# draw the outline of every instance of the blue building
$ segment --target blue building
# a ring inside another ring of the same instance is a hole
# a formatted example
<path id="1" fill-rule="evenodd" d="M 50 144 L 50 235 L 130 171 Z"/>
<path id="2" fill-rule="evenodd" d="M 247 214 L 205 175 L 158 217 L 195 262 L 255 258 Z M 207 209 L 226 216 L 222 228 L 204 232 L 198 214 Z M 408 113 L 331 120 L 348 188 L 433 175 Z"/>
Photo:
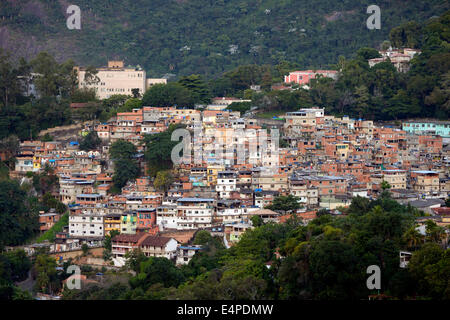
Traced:
<path id="1" fill-rule="evenodd" d="M 402 123 L 402 129 L 409 133 L 426 134 L 428 133 L 442 136 L 444 138 L 450 138 L 450 121 L 420 121 L 406 121 Z"/>

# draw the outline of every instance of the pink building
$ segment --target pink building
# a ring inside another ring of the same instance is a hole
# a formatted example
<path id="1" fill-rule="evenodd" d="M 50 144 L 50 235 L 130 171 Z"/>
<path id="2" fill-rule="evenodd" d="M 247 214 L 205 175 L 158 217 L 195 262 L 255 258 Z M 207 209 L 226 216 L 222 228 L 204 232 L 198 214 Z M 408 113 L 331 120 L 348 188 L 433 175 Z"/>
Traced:
<path id="1" fill-rule="evenodd" d="M 290 72 L 290 74 L 286 76 L 284 82 L 287 83 L 291 83 L 293 82 L 302 85 L 309 83 L 310 80 L 313 79 L 319 74 L 325 77 L 329 77 L 335 79 L 337 76 L 337 71 L 333 70 L 308 70 L 304 71 L 298 71 Z"/>

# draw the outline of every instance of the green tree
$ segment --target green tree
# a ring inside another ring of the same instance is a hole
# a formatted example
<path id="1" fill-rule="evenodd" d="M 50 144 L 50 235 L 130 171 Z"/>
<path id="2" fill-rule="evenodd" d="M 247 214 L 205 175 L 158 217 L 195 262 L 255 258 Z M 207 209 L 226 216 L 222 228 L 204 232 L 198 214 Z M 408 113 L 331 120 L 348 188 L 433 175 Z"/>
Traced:
<path id="1" fill-rule="evenodd" d="M 421 44 L 422 30 L 421 26 L 415 21 L 410 21 L 392 29 L 389 34 L 390 40 L 393 46 L 397 48 L 401 48 L 405 47 L 410 48 L 417 48 Z"/>
<path id="2" fill-rule="evenodd" d="M 44 293 L 48 293 L 52 294 L 57 292 L 61 288 L 61 284 L 58 278 L 56 267 L 56 260 L 50 256 L 43 254 L 37 255 L 34 265 L 32 273 L 34 278 L 36 279 L 35 285 L 35 289 L 40 292 Z"/>
<path id="3" fill-rule="evenodd" d="M 139 88 L 135 88 L 131 90 L 132 92 L 133 98 L 135 98 L 136 99 L 141 97 L 141 93 L 139 92 Z"/>
<path id="4" fill-rule="evenodd" d="M 96 85 L 100 82 L 100 78 L 97 76 L 98 72 L 98 70 L 93 66 L 88 66 L 85 71 L 84 80 L 85 84 L 89 86 L 92 85 Z"/>
<path id="5" fill-rule="evenodd" d="M 111 258 L 112 244 L 112 240 L 115 236 L 120 234 L 121 233 L 117 230 L 111 230 L 109 234 L 105 235 L 105 237 L 103 242 L 104 246 L 103 255 L 103 259 L 106 261 L 110 259 Z"/>
<path id="6" fill-rule="evenodd" d="M 141 267 L 141 263 L 147 260 L 149 260 L 148 259 L 143 252 L 139 249 L 135 249 L 135 250 L 128 251 L 125 255 L 126 262 L 125 264 L 126 268 L 132 270 L 137 273 L 140 271 Z"/>
<path id="7" fill-rule="evenodd" d="M 85 256 L 89 253 L 89 249 L 88 245 L 84 243 L 81 248 L 84 256 Z"/>
<path id="8" fill-rule="evenodd" d="M 118 112 L 130 112 L 134 109 L 140 109 L 142 106 L 142 100 L 138 98 L 131 98 L 127 100 L 124 105 L 124 108 L 119 108 Z"/>
<path id="9" fill-rule="evenodd" d="M 30 206 L 26 193 L 22 190 L 17 182 L 4 180 L 5 181 L 0 181 L 0 247 L 7 245 L 19 245 L 23 243 L 28 239 L 34 236 L 39 231 L 38 216 L 38 210 L 34 210 L 28 206 Z"/>
<path id="10" fill-rule="evenodd" d="M 301 206 L 299 202 L 299 198 L 292 195 L 287 195 L 289 196 L 279 196 L 274 199 L 271 205 L 266 206 L 266 208 L 272 210 L 276 211 L 291 212 L 295 212 L 296 210 L 301 208 Z"/>
<path id="11" fill-rule="evenodd" d="M 204 230 L 199 230 L 196 234 L 194 239 L 193 244 L 198 245 L 206 245 L 212 238 L 211 234 L 208 231 Z"/>
<path id="12" fill-rule="evenodd" d="M 119 159 L 114 161 L 115 169 L 113 176 L 113 181 L 115 188 L 119 191 L 125 186 L 128 181 L 136 179 L 139 175 L 139 168 L 137 164 L 136 160 L 130 159 Z"/>
<path id="13" fill-rule="evenodd" d="M 387 181 L 383 180 L 381 184 L 381 187 L 383 191 L 386 190 L 390 189 L 391 187 L 391 186 Z"/>
<path id="14" fill-rule="evenodd" d="M 132 156 L 135 156 L 137 152 L 136 147 L 131 143 L 121 139 L 120 139 L 113 143 L 112 143 L 109 149 L 109 154 L 111 158 L 111 159 L 115 160 L 124 159 L 130 159 L 134 157 Z"/>
<path id="15" fill-rule="evenodd" d="M 427 220 L 426 223 L 426 239 L 429 241 L 435 242 L 435 243 L 443 245 L 443 241 L 448 238 L 445 228 L 438 226 L 435 222 L 431 220 Z"/>
<path id="16" fill-rule="evenodd" d="M 0 101 L 4 106 L 8 106 L 11 102 L 13 104 L 17 101 L 16 97 L 22 93 L 22 89 L 23 83 L 20 82 L 25 80 L 29 74 L 29 69 L 25 60 L 21 59 L 19 65 L 14 65 L 10 54 L 1 48 L 0 49 Z"/>
<path id="17" fill-rule="evenodd" d="M 310 81 L 310 88 L 309 98 L 308 96 L 302 99 L 303 100 L 296 105 L 307 106 L 312 106 L 312 102 L 313 103 L 318 106 L 327 108 L 332 108 L 338 103 L 339 93 L 335 87 L 335 83 L 332 79 L 324 77 L 320 77 Z M 333 112 L 333 109 L 329 110 Z"/>
<path id="18" fill-rule="evenodd" d="M 418 293 L 427 296 L 431 295 L 432 297 L 441 299 L 445 298 L 446 299 L 450 298 L 449 292 L 449 274 L 445 272 L 449 269 L 449 258 L 448 249 L 444 251 L 440 246 L 434 243 L 427 243 L 419 250 L 414 252 L 408 264 L 408 269 L 414 280 L 416 281 Z"/>
<path id="19" fill-rule="evenodd" d="M 238 111 L 242 114 L 250 110 L 252 105 L 252 103 L 250 102 L 233 102 L 226 108 L 229 110 L 234 111 Z"/>
<path id="20" fill-rule="evenodd" d="M 16 250 L 8 252 L 2 254 L 8 261 L 8 265 L 10 266 L 10 270 L 8 271 L 10 278 L 10 280 L 16 282 L 25 280 L 28 276 L 28 273 L 31 267 L 31 261 L 28 257 L 26 253 L 23 249 L 16 249 Z M 5 271 L 7 270 L 2 270 Z"/>
<path id="21" fill-rule="evenodd" d="M 5 154 L 7 159 L 12 158 L 14 158 L 19 150 L 20 141 L 16 135 L 11 135 L 1 140 L 0 141 L 0 152 L 6 153 Z"/>
<path id="22" fill-rule="evenodd" d="M 355 88 L 355 94 L 354 92 L 355 98 L 355 111 L 358 115 L 361 119 L 365 113 L 366 114 L 368 110 L 369 106 L 369 93 L 367 88 L 363 85 Z"/>
<path id="23" fill-rule="evenodd" d="M 124 140 L 118 140 L 111 145 L 109 151 L 110 158 L 113 160 L 115 169 L 114 171 L 113 180 L 115 190 L 118 192 L 125 186 L 128 181 L 136 179 L 139 175 L 139 166 L 136 159 L 134 157 L 137 152 L 136 147 L 131 143 Z"/>
<path id="24" fill-rule="evenodd" d="M 445 205 L 446 207 L 450 207 L 450 197 L 448 197 L 445 201 Z"/>
<path id="25" fill-rule="evenodd" d="M 65 213 L 67 210 L 67 206 L 63 203 L 57 199 L 51 194 L 47 192 L 42 198 L 42 203 L 45 207 L 46 211 L 53 208 L 57 212 L 61 214 Z"/>
<path id="26" fill-rule="evenodd" d="M 112 240 L 115 236 L 120 234 L 121 233 L 117 230 L 111 230 L 109 234 L 105 236 L 104 245 L 105 250 L 107 250 L 111 251 L 112 249 Z"/>
<path id="27" fill-rule="evenodd" d="M 172 174 L 170 170 L 165 170 L 163 171 L 158 171 L 156 175 L 156 177 L 154 181 L 154 185 L 156 189 L 162 191 L 167 192 L 168 189 L 174 180 Z"/>
<path id="28" fill-rule="evenodd" d="M 36 191 L 40 195 L 44 196 L 46 194 L 56 190 L 59 184 L 59 177 L 55 173 L 53 168 L 46 164 L 42 172 L 38 173 L 33 173 L 32 180 L 33 186 Z M 52 203 L 56 206 L 57 202 Z"/>
<path id="29" fill-rule="evenodd" d="M 210 95 L 209 88 L 200 75 L 192 75 L 180 78 L 178 82 L 181 86 L 189 90 L 191 93 L 192 98 L 195 103 L 210 103 Z"/>
<path id="30" fill-rule="evenodd" d="M 95 101 L 97 100 L 96 93 L 95 89 L 93 88 L 82 87 L 81 89 L 76 88 L 71 95 L 71 102 L 76 103 L 85 103 Z"/>
<path id="31" fill-rule="evenodd" d="M 160 107 L 167 107 L 171 106 L 184 107 L 194 107 L 194 100 L 191 91 L 178 83 L 171 82 L 167 84 L 159 84 L 153 85 L 150 89 L 146 91 L 142 99 L 143 106 Z"/>
<path id="32" fill-rule="evenodd" d="M 159 173 L 157 172 L 171 169 L 173 165 L 171 158 L 171 154 L 173 149 L 179 142 L 171 140 L 172 132 L 178 128 L 183 128 L 180 126 L 170 125 L 166 131 L 160 133 L 149 135 L 144 135 L 145 151 L 145 158 L 148 163 L 149 167 L 149 174 L 154 177 Z"/>
<path id="33" fill-rule="evenodd" d="M 338 241 L 333 240 L 329 241 L 325 240 L 317 243 L 311 253 L 309 260 L 309 267 L 312 274 L 311 284 L 313 296 L 317 299 L 327 299 L 340 300 L 351 299 L 358 292 L 362 292 L 366 291 L 365 282 L 361 271 L 358 267 L 358 262 L 354 250 L 351 245 Z"/>
<path id="34" fill-rule="evenodd" d="M 244 65 L 224 74 L 224 77 L 229 79 L 231 83 L 231 87 L 235 90 L 244 90 L 248 88 L 252 85 L 259 84 L 262 78 L 262 70 L 260 66 L 254 65 Z"/>
<path id="35" fill-rule="evenodd" d="M 360 216 L 365 214 L 369 211 L 370 205 L 371 204 L 370 200 L 364 197 L 358 196 L 352 198 L 352 201 L 349 207 L 349 214 L 357 215 Z"/>
<path id="36" fill-rule="evenodd" d="M 101 140 L 98 136 L 97 132 L 93 130 L 92 130 L 83 138 L 79 146 L 81 150 L 88 151 L 97 149 L 101 144 Z"/>
<path id="37" fill-rule="evenodd" d="M 69 60 L 61 64 L 57 63 L 53 56 L 52 56 L 46 52 L 40 52 L 30 63 L 34 72 L 40 74 L 35 80 L 36 87 L 42 96 L 51 97 L 59 96 L 68 97 L 73 90 L 74 90 L 76 77 L 73 71 L 74 61 Z"/>
<path id="38" fill-rule="evenodd" d="M 183 275 L 181 271 L 169 260 L 165 258 L 155 257 L 150 257 L 140 263 L 140 267 L 136 276 L 130 279 L 130 284 L 132 288 L 141 288 L 145 291 L 152 285 L 160 283 L 165 287 L 169 287 L 173 286 L 176 287 L 183 282 Z"/>
<path id="39" fill-rule="evenodd" d="M 251 217 L 251 221 L 253 226 L 258 227 L 262 225 L 263 224 L 263 220 L 260 216 L 256 215 L 255 215 Z"/>
<path id="40" fill-rule="evenodd" d="M 408 248 L 415 249 L 417 249 L 424 241 L 424 236 L 417 230 L 415 226 L 413 226 L 405 232 L 403 236 L 404 241 L 407 243 Z"/>
<path id="41" fill-rule="evenodd" d="M 101 101 L 101 108 L 102 110 L 99 116 L 99 120 L 102 121 L 107 121 L 114 116 L 120 111 L 131 111 L 124 107 L 125 103 L 130 99 L 130 95 L 113 95 L 108 98 Z"/>
<path id="42" fill-rule="evenodd" d="M 363 47 L 363 48 L 358 49 L 356 53 L 358 57 L 362 58 L 363 60 L 367 60 L 375 58 L 381 58 L 381 56 L 377 49 L 367 47 Z"/>

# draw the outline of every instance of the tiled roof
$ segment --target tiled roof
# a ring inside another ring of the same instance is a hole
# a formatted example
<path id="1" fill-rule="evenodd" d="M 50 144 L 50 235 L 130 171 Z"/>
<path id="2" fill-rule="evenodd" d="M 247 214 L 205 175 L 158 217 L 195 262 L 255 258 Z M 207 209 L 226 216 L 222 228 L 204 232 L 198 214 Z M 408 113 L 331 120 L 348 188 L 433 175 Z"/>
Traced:
<path id="1" fill-rule="evenodd" d="M 194 236 L 196 232 L 196 230 L 174 230 L 172 231 L 165 231 L 163 232 L 164 236 L 169 237 L 171 237 L 178 241 L 180 243 L 187 243 L 194 238 Z"/>
<path id="2" fill-rule="evenodd" d="M 445 216 L 449 216 L 450 214 L 450 207 L 442 207 L 438 208 L 432 208 L 432 210 L 435 214 Z"/>
<path id="3" fill-rule="evenodd" d="M 261 209 L 247 213 L 250 215 L 260 215 L 264 216 L 268 215 L 270 216 L 274 215 L 278 215 L 280 214 L 276 212 L 269 209 Z"/>
<path id="4" fill-rule="evenodd" d="M 136 243 L 143 237 L 147 235 L 144 233 L 138 233 L 136 234 L 120 234 L 116 236 L 112 239 L 114 243 L 115 242 L 127 242 Z"/>
<path id="5" fill-rule="evenodd" d="M 172 238 L 159 236 L 149 236 L 142 241 L 141 246 L 164 247 Z"/>

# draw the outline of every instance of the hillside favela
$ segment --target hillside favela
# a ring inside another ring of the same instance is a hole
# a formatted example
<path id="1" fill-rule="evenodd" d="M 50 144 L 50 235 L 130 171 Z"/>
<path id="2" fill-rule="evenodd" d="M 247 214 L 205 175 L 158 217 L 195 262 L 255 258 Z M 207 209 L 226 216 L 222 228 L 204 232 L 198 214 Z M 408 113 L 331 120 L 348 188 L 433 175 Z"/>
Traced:
<path id="1" fill-rule="evenodd" d="M 239 0 L 217 1 L 77 1 L 0 1 L 0 300 L 99 300 L 157 300 L 190 301 L 166 312 L 179 315 L 246 314 L 242 304 L 231 309 L 195 307 L 194 300 L 265 300 L 264 304 L 249 306 L 247 314 L 262 315 L 277 311 L 278 300 L 450 300 L 450 4 L 446 1 L 243 1 Z"/>

